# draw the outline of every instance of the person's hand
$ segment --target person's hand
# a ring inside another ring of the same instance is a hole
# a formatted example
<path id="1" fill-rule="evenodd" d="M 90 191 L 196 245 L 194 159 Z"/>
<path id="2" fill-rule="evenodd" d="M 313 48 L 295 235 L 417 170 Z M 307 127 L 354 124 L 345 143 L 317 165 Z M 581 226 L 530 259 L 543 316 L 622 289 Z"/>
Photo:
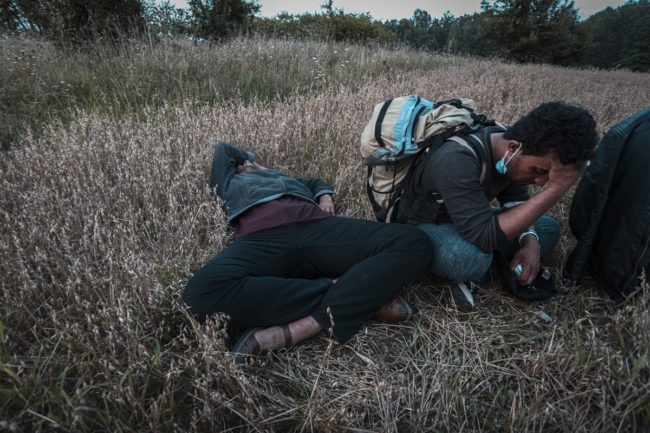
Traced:
<path id="1" fill-rule="evenodd" d="M 586 167 L 586 162 L 579 166 L 572 164 L 562 164 L 557 157 L 552 159 L 550 170 L 548 174 L 548 183 L 549 187 L 558 189 L 564 192 L 566 191 L 579 179 Z"/>
<path id="2" fill-rule="evenodd" d="M 319 197 L 319 205 L 322 210 L 332 215 L 335 215 L 335 207 L 332 198 L 333 197 L 329 194 L 325 194 Z"/>
<path id="3" fill-rule="evenodd" d="M 514 270 L 517 265 L 521 265 L 523 269 L 521 275 L 518 276 L 517 281 L 523 285 L 529 285 L 534 281 L 541 267 L 541 247 L 535 236 L 526 236 L 524 239 L 524 245 L 517 252 L 514 256 L 511 262 L 511 269 Z"/>

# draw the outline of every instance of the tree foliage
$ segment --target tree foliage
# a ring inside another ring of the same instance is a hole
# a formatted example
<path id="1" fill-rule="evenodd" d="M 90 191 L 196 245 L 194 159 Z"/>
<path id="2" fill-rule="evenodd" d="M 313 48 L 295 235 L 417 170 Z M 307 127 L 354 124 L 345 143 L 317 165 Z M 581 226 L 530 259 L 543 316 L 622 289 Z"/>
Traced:
<path id="1" fill-rule="evenodd" d="M 255 14 L 259 11 L 260 7 L 255 0 L 189 0 L 188 4 L 193 18 L 196 33 L 201 36 L 211 38 L 222 38 L 231 36 L 235 34 L 244 32 L 248 30 Z"/>
<path id="2" fill-rule="evenodd" d="M 92 39 L 99 36 L 117 36 L 143 30 L 145 22 L 145 16 L 143 4 L 140 0 L 114 0 L 110 1 L 96 0 L 2 0 L 1 6 L 3 27 L 13 30 L 29 30 L 44 34 L 59 40 L 83 40 Z"/>
<path id="3" fill-rule="evenodd" d="M 568 64 L 575 62 L 584 39 L 583 33 L 579 29 L 577 11 L 572 0 L 497 0 L 491 5 L 485 1 L 482 5 L 487 17 L 487 25 L 483 30 L 483 36 L 488 40 L 498 53 L 507 59 L 525 62 L 533 62 L 559 64 Z"/>
<path id="4" fill-rule="evenodd" d="M 167 0 L 158 3 L 156 2 L 147 3 L 146 8 L 147 24 L 149 31 L 156 35 L 160 34 L 169 35 L 189 34 L 191 32 L 193 21 L 188 9 L 178 8 Z"/>
<path id="5" fill-rule="evenodd" d="M 264 18 L 255 20 L 254 28 L 256 32 L 275 37 L 290 37 L 302 39 L 310 38 L 322 40 L 347 41 L 362 43 L 374 42 L 381 43 L 389 43 L 395 41 L 395 35 L 381 23 L 373 21 L 371 16 L 367 14 L 349 14 L 337 9 L 326 10 L 325 14 L 308 14 L 294 15 L 286 13 L 282 13 L 272 19 Z"/>
<path id="6" fill-rule="evenodd" d="M 595 14 L 585 21 L 583 25 L 590 39 L 585 47 L 581 60 L 581 64 L 588 64 L 603 68 L 612 68 L 623 67 L 639 71 L 650 71 L 650 3 L 646 0 L 642 0 L 637 3 L 630 2 L 616 9 L 608 8 Z"/>
<path id="7" fill-rule="evenodd" d="M 393 20 L 388 21 L 384 24 L 394 32 L 398 40 L 403 42 L 412 47 L 432 51 L 443 51 L 448 49 L 449 33 L 455 18 L 448 11 L 440 19 L 432 18 L 428 12 L 421 9 L 416 9 L 411 19 Z"/>
<path id="8" fill-rule="evenodd" d="M 479 56 L 493 56 L 497 53 L 494 47 L 484 35 L 487 33 L 487 18 L 485 13 L 475 13 L 471 15 L 467 14 L 459 17 L 450 22 L 447 38 L 447 50 L 452 53 L 469 54 Z"/>
<path id="9" fill-rule="evenodd" d="M 511 61 L 574 65 L 591 65 L 603 68 L 626 68 L 638 71 L 650 71 L 650 0 L 632 0 L 617 9 L 607 8 L 581 22 L 572 0 L 482 0 L 480 13 L 455 17 L 447 12 L 437 19 L 422 9 L 416 9 L 410 18 L 382 22 L 374 20 L 369 14 L 354 14 L 335 7 L 333 0 L 324 0 L 321 12 L 296 15 L 282 13 L 273 18 L 255 17 L 261 8 L 256 0 L 189 0 L 188 9 L 179 9 L 167 0 L 0 0 L 0 30 L 32 31 L 60 40 L 83 41 L 97 37 L 128 35 L 146 28 L 154 34 L 191 34 L 198 37 L 219 39 L 250 31 L 276 37 L 387 44 L 398 42 L 419 50 L 482 56 L 499 56 Z"/>

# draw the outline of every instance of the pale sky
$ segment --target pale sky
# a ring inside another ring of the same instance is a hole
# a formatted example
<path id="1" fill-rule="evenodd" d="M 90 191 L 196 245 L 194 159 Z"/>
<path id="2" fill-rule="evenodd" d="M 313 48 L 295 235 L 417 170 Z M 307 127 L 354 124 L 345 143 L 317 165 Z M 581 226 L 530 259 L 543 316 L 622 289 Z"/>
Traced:
<path id="1" fill-rule="evenodd" d="M 349 13 L 362 13 L 369 12 L 373 19 L 380 20 L 411 18 L 416 8 L 426 10 L 434 18 L 440 18 L 445 11 L 449 11 L 455 16 L 460 16 L 466 14 L 480 11 L 480 0 L 334 0 L 333 7 L 340 8 Z M 258 0 L 257 3 L 261 5 L 259 16 L 272 17 L 283 11 L 293 14 L 299 14 L 307 12 L 314 13 L 322 13 L 320 6 L 326 1 L 322 0 Z M 583 19 L 594 13 L 611 6 L 615 8 L 624 4 L 626 0 L 573 0 L 580 15 Z M 171 0 L 179 7 L 187 7 L 187 0 Z"/>

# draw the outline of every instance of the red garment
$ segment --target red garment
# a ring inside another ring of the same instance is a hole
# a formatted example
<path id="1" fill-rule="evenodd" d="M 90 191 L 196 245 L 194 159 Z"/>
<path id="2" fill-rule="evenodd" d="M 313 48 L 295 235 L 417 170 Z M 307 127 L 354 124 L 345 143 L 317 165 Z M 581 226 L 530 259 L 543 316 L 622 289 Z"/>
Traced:
<path id="1" fill-rule="evenodd" d="M 311 202 L 287 196 L 284 196 L 278 199 L 252 207 L 237 218 L 234 227 L 235 231 L 234 238 L 236 240 L 248 234 L 267 229 L 299 223 L 318 221 L 333 216 L 323 211 L 320 207 Z"/>

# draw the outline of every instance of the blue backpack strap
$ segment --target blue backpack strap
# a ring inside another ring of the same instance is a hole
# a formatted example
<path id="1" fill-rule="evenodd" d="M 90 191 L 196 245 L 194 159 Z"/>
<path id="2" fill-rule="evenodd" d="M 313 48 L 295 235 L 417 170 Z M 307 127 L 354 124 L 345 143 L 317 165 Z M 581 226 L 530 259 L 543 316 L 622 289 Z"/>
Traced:
<path id="1" fill-rule="evenodd" d="M 396 154 L 397 155 L 401 155 L 405 151 L 407 135 L 406 133 L 412 120 L 412 114 L 420 102 L 420 97 L 412 95 L 407 100 L 400 111 L 399 117 L 394 127 L 394 133 L 395 147 L 397 147 L 399 142 L 402 146 Z"/>

